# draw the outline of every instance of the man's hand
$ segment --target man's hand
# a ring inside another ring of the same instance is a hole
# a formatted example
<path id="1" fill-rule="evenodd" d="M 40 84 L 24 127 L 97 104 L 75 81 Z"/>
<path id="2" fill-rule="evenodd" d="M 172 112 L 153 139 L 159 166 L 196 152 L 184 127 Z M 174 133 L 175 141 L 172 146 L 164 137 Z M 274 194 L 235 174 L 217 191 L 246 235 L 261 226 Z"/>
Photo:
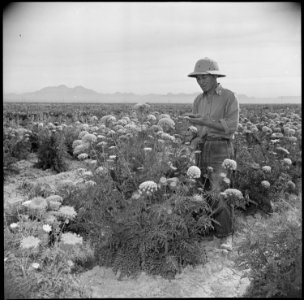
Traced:
<path id="1" fill-rule="evenodd" d="M 205 123 L 209 121 L 209 117 L 205 117 L 207 116 L 203 117 L 199 116 L 200 117 L 193 117 L 188 119 L 190 123 L 194 125 L 199 125 L 204 126 L 207 124 Z"/>
<path id="2" fill-rule="evenodd" d="M 202 117 L 198 114 L 186 113 L 185 115 L 184 113 L 184 118 L 188 118 L 186 119 L 191 118 L 197 118 Z"/>

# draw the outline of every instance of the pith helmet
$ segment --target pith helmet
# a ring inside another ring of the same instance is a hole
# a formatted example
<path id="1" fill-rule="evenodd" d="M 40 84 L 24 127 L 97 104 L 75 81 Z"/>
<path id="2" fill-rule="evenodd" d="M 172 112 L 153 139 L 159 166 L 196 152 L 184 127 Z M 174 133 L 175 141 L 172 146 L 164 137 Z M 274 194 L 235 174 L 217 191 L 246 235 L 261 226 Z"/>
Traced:
<path id="1" fill-rule="evenodd" d="M 188 75 L 188 77 L 196 77 L 197 75 L 201 75 L 208 74 L 215 75 L 218 77 L 223 77 L 227 76 L 223 74 L 219 71 L 219 68 L 217 62 L 206 57 L 206 58 L 198 60 L 195 65 L 194 70 L 193 72 Z"/>

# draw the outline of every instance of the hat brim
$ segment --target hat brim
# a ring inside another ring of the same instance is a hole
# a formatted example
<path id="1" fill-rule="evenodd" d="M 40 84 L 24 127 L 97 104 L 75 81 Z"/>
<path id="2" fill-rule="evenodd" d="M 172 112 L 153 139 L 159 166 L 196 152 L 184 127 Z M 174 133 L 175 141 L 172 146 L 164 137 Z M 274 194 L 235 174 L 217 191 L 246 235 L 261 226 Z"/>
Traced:
<path id="1" fill-rule="evenodd" d="M 193 72 L 188 75 L 188 77 L 197 77 L 199 75 L 214 75 L 218 77 L 225 77 L 227 76 L 217 71 L 209 71 L 207 72 Z"/>

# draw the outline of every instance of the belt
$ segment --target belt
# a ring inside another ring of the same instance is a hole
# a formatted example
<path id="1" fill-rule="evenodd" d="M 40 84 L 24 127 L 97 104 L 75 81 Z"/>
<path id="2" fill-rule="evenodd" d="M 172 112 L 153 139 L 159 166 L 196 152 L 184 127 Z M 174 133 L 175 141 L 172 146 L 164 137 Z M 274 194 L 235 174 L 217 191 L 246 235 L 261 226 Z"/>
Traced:
<path id="1" fill-rule="evenodd" d="M 230 141 L 230 139 L 221 137 L 214 137 L 210 136 L 206 136 L 202 138 L 202 140 L 203 142 L 208 141 Z"/>

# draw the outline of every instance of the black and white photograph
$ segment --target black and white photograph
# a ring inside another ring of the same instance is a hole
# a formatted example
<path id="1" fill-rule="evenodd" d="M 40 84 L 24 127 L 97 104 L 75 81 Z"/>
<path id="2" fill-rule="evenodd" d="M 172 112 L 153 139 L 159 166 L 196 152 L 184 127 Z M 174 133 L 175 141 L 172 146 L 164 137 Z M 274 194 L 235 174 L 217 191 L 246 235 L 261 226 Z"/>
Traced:
<path id="1" fill-rule="evenodd" d="M 302 101 L 301 2 L 10 2 L 3 6 L 2 70 L 3 78 L 3 199 L 4 299 L 121 298 L 302 298 Z"/>

